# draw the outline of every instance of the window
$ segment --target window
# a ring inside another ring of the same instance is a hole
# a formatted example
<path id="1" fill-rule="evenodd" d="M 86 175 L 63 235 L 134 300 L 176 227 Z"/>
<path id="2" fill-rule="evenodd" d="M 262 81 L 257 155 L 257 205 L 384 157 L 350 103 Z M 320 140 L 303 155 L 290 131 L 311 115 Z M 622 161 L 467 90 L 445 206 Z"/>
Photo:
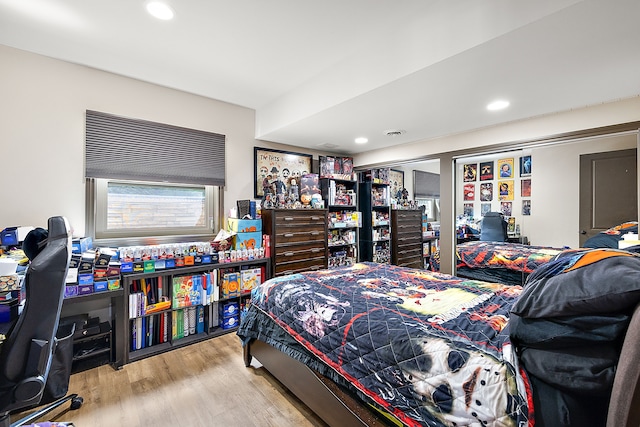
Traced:
<path id="1" fill-rule="evenodd" d="M 95 211 L 94 218 L 95 238 L 100 240 L 108 239 L 154 237 L 159 238 L 170 236 L 194 236 L 211 235 L 218 226 L 218 208 L 220 201 L 220 187 L 204 185 L 156 183 L 101 179 L 92 180 Z"/>

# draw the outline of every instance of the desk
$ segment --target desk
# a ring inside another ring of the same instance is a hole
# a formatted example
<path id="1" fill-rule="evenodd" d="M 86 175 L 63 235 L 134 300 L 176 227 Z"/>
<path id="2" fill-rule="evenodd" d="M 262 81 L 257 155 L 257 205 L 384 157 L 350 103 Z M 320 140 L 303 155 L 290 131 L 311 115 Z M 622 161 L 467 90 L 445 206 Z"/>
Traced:
<path id="1" fill-rule="evenodd" d="M 510 243 L 519 243 L 524 245 L 528 245 L 529 243 L 528 238 L 527 236 L 517 235 L 518 236 L 514 235 L 512 236 L 508 236 L 506 241 Z"/>

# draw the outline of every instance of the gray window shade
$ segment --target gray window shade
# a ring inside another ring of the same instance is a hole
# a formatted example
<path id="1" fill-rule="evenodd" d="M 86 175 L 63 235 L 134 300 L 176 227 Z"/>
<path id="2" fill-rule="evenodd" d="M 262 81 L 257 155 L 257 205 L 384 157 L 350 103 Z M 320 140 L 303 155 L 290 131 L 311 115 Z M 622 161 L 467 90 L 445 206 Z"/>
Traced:
<path id="1" fill-rule="evenodd" d="M 418 198 L 423 197 L 440 197 L 440 175 L 435 173 L 419 171 L 420 170 L 414 170 L 414 197 Z"/>
<path id="2" fill-rule="evenodd" d="M 95 111 L 86 110 L 86 132 L 85 169 L 86 177 L 208 185 L 225 186 L 225 135 L 201 131 L 148 121 L 121 117 Z"/>

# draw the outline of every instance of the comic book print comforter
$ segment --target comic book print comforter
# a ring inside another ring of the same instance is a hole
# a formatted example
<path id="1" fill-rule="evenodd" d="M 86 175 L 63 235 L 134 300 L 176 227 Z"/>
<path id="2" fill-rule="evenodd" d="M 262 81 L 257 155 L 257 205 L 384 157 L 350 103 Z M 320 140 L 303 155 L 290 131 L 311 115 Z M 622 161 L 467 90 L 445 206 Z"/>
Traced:
<path id="1" fill-rule="evenodd" d="M 504 242 L 472 241 L 458 244 L 456 247 L 457 267 L 478 268 L 492 268 L 496 269 L 500 268 L 529 274 L 538 267 L 546 263 L 565 249 Z M 439 262 L 435 261 L 433 268 L 434 271 L 439 271 Z"/>
<path id="2" fill-rule="evenodd" d="M 531 405 L 524 376 L 519 369 L 506 326 L 510 309 L 523 289 L 517 287 L 463 279 L 443 274 L 382 264 L 359 263 L 349 267 L 298 274 L 268 280 L 252 292 L 253 303 L 245 320 L 254 312 L 262 312 L 284 329 L 300 344 L 354 386 L 369 403 L 383 409 L 408 426 L 426 425 L 431 426 L 473 425 L 482 426 L 529 426 Z M 263 321 L 243 321 L 237 334 L 244 338 L 262 336 L 267 328 Z"/>

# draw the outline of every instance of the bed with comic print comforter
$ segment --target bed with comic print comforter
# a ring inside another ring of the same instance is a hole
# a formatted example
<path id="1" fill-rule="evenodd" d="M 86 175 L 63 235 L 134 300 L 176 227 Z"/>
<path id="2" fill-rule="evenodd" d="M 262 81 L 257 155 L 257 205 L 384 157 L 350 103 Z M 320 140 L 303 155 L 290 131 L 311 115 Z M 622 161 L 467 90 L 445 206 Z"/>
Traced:
<path id="1" fill-rule="evenodd" d="M 521 287 L 465 279 L 434 272 L 373 263 L 359 263 L 352 266 L 291 275 L 268 280 L 252 292 L 252 303 L 239 328 L 238 335 L 245 341 L 259 339 L 281 350 L 343 386 L 347 387 L 364 402 L 385 412 L 404 425 L 450 426 L 455 425 L 500 426 L 528 426 L 532 417 L 532 400 L 526 375 L 519 367 L 510 341 L 507 323 L 510 309 L 522 291 Z"/>
<path id="2" fill-rule="evenodd" d="M 567 248 L 561 248 L 527 245 L 516 243 L 502 242 L 473 241 L 457 244 L 456 249 L 456 256 L 457 260 L 456 271 L 457 276 L 480 280 L 489 281 L 513 285 L 523 285 L 530 273 L 538 267 L 546 263 Z M 431 257 L 431 267 L 433 271 L 439 271 L 439 252 Z"/>

